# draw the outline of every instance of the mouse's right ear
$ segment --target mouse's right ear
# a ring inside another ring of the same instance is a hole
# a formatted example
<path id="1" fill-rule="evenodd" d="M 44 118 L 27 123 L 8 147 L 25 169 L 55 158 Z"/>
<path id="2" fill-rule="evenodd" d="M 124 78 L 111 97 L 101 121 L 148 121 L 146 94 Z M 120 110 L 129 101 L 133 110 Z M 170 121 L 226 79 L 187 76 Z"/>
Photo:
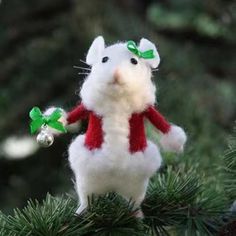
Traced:
<path id="1" fill-rule="evenodd" d="M 102 36 L 99 36 L 95 38 L 91 46 L 90 47 L 86 57 L 86 63 L 90 65 L 92 65 L 97 62 L 97 60 L 101 58 L 102 53 L 105 48 L 105 44 L 104 39 Z"/>

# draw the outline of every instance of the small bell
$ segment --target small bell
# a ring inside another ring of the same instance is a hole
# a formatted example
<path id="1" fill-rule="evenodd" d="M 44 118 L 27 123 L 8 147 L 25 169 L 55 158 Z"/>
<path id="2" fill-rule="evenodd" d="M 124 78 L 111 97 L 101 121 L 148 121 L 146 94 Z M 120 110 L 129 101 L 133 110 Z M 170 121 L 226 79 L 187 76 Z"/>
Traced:
<path id="1" fill-rule="evenodd" d="M 42 127 L 41 132 L 38 134 L 36 140 L 37 138 L 37 143 L 42 147 L 49 147 L 53 144 L 54 140 L 54 136 L 52 134 L 48 129 L 46 126 L 44 127 Z"/>

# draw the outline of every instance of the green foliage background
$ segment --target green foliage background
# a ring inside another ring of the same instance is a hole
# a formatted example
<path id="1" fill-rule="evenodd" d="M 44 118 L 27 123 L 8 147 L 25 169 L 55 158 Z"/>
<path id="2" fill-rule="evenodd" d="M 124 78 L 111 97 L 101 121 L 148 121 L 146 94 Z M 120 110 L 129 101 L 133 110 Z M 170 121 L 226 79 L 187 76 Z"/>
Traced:
<path id="1" fill-rule="evenodd" d="M 223 165 L 222 156 L 227 145 L 229 135 L 232 131 L 236 114 L 235 47 L 235 17 L 233 1 L 213 0 L 202 1 L 172 0 L 163 0 L 159 1 L 149 0 L 103 0 L 59 0 L 51 1 L 11 0 L 7 1 L 3 0 L 0 5 L 0 121 L 0 143 L 11 135 L 23 136 L 28 133 L 28 112 L 35 104 L 42 108 L 52 105 L 58 105 L 68 109 L 72 108 L 78 100 L 78 90 L 83 82 L 84 76 L 77 76 L 77 70 L 73 69 L 73 65 L 82 65 L 79 60 L 84 58 L 88 48 L 94 37 L 101 34 L 105 37 L 107 44 L 120 40 L 132 39 L 138 42 L 141 37 L 147 37 L 158 45 L 158 49 L 161 56 L 161 64 L 158 72 L 154 72 L 154 80 L 158 87 L 157 98 L 157 103 L 161 112 L 172 122 L 184 127 L 188 134 L 188 142 L 184 156 L 164 154 L 165 164 L 161 172 L 166 174 L 166 165 L 170 166 L 177 171 L 183 167 L 186 170 L 192 168 L 199 174 L 204 176 L 203 182 L 219 193 L 224 193 L 224 181 L 218 167 Z M 57 139 L 54 145 L 48 149 L 41 149 L 29 158 L 20 160 L 9 160 L 0 149 L 0 208 L 3 212 L 12 213 L 12 208 L 17 207 L 22 208 L 29 198 L 41 200 L 45 198 L 47 191 L 55 195 L 66 192 L 73 194 L 71 179 L 72 175 L 68 166 L 66 149 L 73 135 L 68 135 Z M 159 139 L 151 126 L 147 124 L 147 134 L 155 140 Z M 230 189 L 231 203 L 235 198 L 235 194 Z M 82 125 L 81 133 L 85 129 L 86 124 Z"/>

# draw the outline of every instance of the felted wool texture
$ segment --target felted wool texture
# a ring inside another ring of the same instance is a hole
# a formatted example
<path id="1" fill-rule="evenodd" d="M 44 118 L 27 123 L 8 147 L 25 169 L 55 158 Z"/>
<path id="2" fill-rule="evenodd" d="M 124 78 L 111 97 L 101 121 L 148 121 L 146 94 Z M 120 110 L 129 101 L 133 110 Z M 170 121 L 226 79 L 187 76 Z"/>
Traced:
<path id="1" fill-rule="evenodd" d="M 68 113 L 67 118 L 68 125 L 69 124 L 71 124 L 81 119 L 86 119 L 88 116 L 89 112 L 85 107 L 83 104 L 78 105 L 80 106 L 75 107 L 72 111 Z"/>
<path id="2" fill-rule="evenodd" d="M 149 179 L 161 165 L 161 157 L 157 146 L 150 142 L 149 142 L 144 152 L 136 152 L 132 154 L 129 151 L 116 149 L 109 150 L 109 148 L 103 147 L 99 149 L 89 150 L 84 145 L 85 136 L 80 134 L 72 143 L 69 148 L 69 159 L 70 165 L 75 174 L 76 182 L 76 188 L 80 201 L 80 207 L 79 214 L 87 205 L 87 196 L 91 196 L 91 194 L 102 194 L 107 192 L 114 191 L 120 194 L 127 199 L 131 198 L 138 205 L 141 203 L 145 196 L 147 185 Z"/>
<path id="3" fill-rule="evenodd" d="M 60 119 L 59 120 L 65 127 L 67 123 L 67 113 L 61 108 L 53 107 L 53 106 L 48 108 L 44 111 L 44 115 L 49 116 L 57 109 L 60 109 L 61 111 L 61 115 L 62 115 Z M 62 133 L 56 129 L 49 127 L 47 128 L 48 132 L 49 132 L 54 135 L 57 136 L 58 136 Z"/>
<path id="4" fill-rule="evenodd" d="M 144 198 L 149 177 L 160 167 L 161 159 L 157 146 L 149 145 L 144 151 L 131 154 L 129 151 L 129 141 L 130 127 L 129 120 L 133 113 L 141 113 L 150 105 L 154 104 L 155 100 L 155 87 L 151 80 L 151 68 L 148 62 L 139 58 L 127 50 L 126 43 L 118 43 L 105 48 L 104 40 L 99 36 L 93 43 L 89 50 L 87 57 L 87 63 L 92 66 L 91 71 L 82 86 L 80 93 L 83 105 L 99 117 L 102 117 L 103 145 L 98 149 L 90 150 L 84 146 L 85 138 L 82 136 L 74 141 L 69 149 L 69 158 L 71 167 L 74 171 L 76 178 L 77 191 L 79 196 L 81 205 L 78 214 L 87 204 L 87 195 L 93 193 L 104 193 L 110 190 L 115 191 L 128 198 L 132 197 L 139 205 Z M 135 58 L 138 62 L 137 66 L 130 63 L 130 59 Z M 114 84 L 114 74 L 119 77 L 119 83 Z M 105 63 L 102 63 L 102 58 L 106 56 L 110 59 Z M 86 161 L 84 165 L 80 163 L 81 159 Z M 90 160 L 98 160 L 98 162 L 92 162 L 86 163 Z M 157 55 L 156 48 L 151 45 L 155 51 Z M 76 165 L 74 159 L 80 164 Z M 78 169 L 78 166 L 83 166 L 83 168 Z"/>
<path id="5" fill-rule="evenodd" d="M 90 111 L 88 128 L 86 132 L 85 145 L 88 149 L 93 150 L 91 149 L 101 148 L 101 146 L 103 142 L 103 137 L 102 122 L 101 118 L 96 115 L 92 112 L 91 113 Z"/>
<path id="6" fill-rule="evenodd" d="M 103 37 L 99 36 L 93 42 L 87 54 L 86 61 L 91 67 L 91 71 L 82 86 L 80 93 L 82 103 L 67 115 L 67 121 L 70 125 L 81 119 L 89 119 L 88 129 L 85 135 L 80 135 L 74 139 L 69 148 L 69 160 L 71 168 L 74 173 L 76 181 L 75 185 L 80 201 L 80 206 L 76 213 L 79 213 L 87 207 L 88 196 L 92 194 L 102 194 L 111 191 L 115 191 L 128 199 L 132 198 L 138 207 L 144 199 L 149 179 L 158 169 L 161 164 L 161 156 L 158 147 L 154 144 L 146 139 L 144 124 L 145 117 L 163 134 L 162 144 L 168 148 L 174 150 L 181 149 L 187 139 L 179 138 L 184 135 L 177 129 L 172 127 L 159 112 L 155 110 L 154 105 L 156 99 L 155 95 L 156 89 L 151 79 L 152 75 L 151 68 L 156 68 L 160 62 L 160 58 L 155 45 L 145 38 L 141 40 L 139 46 L 139 50 L 152 50 L 156 58 L 148 59 L 139 58 L 127 49 L 127 44 L 122 42 L 106 47 Z M 138 61 L 135 65 L 131 63 L 131 57 Z M 109 57 L 104 63 L 102 57 Z"/>
<path id="7" fill-rule="evenodd" d="M 145 111 L 145 115 L 154 126 L 164 134 L 168 133 L 171 127 L 169 123 L 166 120 L 154 107 L 155 106 L 151 106 Z"/>
<path id="8" fill-rule="evenodd" d="M 177 152 L 178 153 L 183 151 L 185 142 L 186 142 L 187 138 L 186 134 L 185 133 L 181 127 L 174 125 L 173 124 L 170 128 L 169 132 L 162 136 L 160 142 L 160 143 L 162 147 L 165 151 Z"/>
<path id="9" fill-rule="evenodd" d="M 121 118 L 116 114 L 114 114 L 117 120 L 113 119 L 111 114 L 108 118 L 99 116 L 94 113 L 87 110 L 83 104 L 81 104 L 73 110 L 68 114 L 67 120 L 69 124 L 76 121 L 80 119 L 84 119 L 89 118 L 89 123 L 88 128 L 86 132 L 85 145 L 88 149 L 92 150 L 96 148 L 101 148 L 103 142 L 109 143 L 109 137 L 113 138 L 109 133 L 116 132 L 113 126 L 113 122 L 120 122 L 120 127 L 124 127 L 125 121 L 122 122 Z M 125 148 L 129 145 L 129 151 L 132 153 L 139 151 L 143 151 L 146 147 L 147 143 L 144 124 L 144 117 L 151 121 L 152 124 L 163 133 L 167 133 L 169 131 L 170 127 L 169 123 L 165 119 L 153 106 L 149 106 L 144 112 L 140 113 L 135 113 L 131 114 L 131 117 L 126 117 L 129 122 L 128 127 L 123 136 L 126 136 L 130 139 L 125 139 L 124 147 L 118 147 L 121 148 Z M 112 129 L 106 131 L 106 126 L 102 126 L 102 122 L 104 118 L 104 124 L 108 123 L 108 129 L 109 129 L 109 122 Z M 104 133 L 106 138 L 103 137 Z M 113 135 L 116 136 L 116 134 Z"/>
<path id="10" fill-rule="evenodd" d="M 72 123 L 71 122 L 69 123 L 67 119 L 70 114 L 69 113 L 67 114 L 65 110 L 61 108 L 55 107 L 49 107 L 44 111 L 44 115 L 48 116 L 52 114 L 56 109 L 60 109 L 61 111 L 61 115 L 62 115 L 60 119 L 59 120 L 64 126 L 66 129 L 68 131 L 72 133 L 78 132 L 79 128 L 79 120 L 81 119 L 78 119 Z M 61 132 L 56 129 L 49 127 L 48 128 L 48 132 L 56 136 L 58 136 L 62 134 L 62 132 Z"/>

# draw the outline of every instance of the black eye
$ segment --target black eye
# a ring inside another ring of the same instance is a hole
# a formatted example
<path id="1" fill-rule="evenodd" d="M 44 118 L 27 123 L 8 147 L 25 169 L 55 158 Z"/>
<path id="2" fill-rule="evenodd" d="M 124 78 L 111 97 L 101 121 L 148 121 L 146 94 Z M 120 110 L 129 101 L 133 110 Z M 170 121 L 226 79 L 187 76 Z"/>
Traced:
<path id="1" fill-rule="evenodd" d="M 139 63 L 138 62 L 135 58 L 131 58 L 130 61 L 131 63 L 135 65 Z"/>
<path id="2" fill-rule="evenodd" d="M 106 56 L 102 58 L 102 63 L 103 63 L 107 62 L 109 58 Z"/>

